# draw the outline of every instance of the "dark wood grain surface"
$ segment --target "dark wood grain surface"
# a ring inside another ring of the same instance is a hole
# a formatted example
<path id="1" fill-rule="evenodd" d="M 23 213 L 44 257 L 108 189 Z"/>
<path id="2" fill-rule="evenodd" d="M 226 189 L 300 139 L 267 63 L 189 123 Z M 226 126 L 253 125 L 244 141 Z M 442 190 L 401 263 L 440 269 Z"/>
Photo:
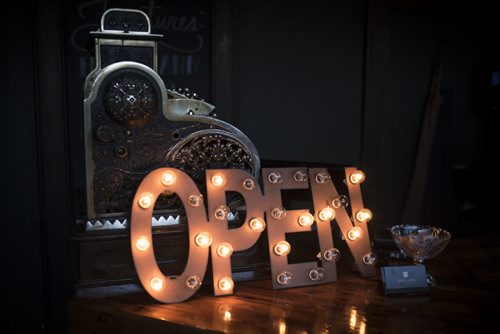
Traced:
<path id="1" fill-rule="evenodd" d="M 235 295 L 224 297 L 213 297 L 210 286 L 204 287 L 188 301 L 180 304 L 159 304 L 143 292 L 111 296 L 107 296 L 75 297 L 70 304 L 70 333 L 140 333 L 219 332 L 242 333 L 443 333 L 471 333 L 496 332 L 495 327 L 500 317 L 499 297 L 500 273 L 500 242 L 498 237 L 479 240 L 453 240 L 445 251 L 427 263 L 427 267 L 439 279 L 439 284 L 429 296 L 386 297 L 382 294 L 380 278 L 364 279 L 350 270 L 347 262 L 339 262 L 339 279 L 336 283 L 277 291 L 272 290 L 270 280 L 236 283 Z"/>

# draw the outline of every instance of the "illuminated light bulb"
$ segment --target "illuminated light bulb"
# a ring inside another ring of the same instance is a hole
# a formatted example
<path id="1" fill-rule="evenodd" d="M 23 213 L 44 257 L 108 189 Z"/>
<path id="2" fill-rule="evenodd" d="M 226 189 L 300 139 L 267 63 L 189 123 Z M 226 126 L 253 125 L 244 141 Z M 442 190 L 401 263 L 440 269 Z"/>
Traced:
<path id="1" fill-rule="evenodd" d="M 320 220 L 325 221 L 330 221 L 334 219 L 335 215 L 335 211 L 330 207 L 326 207 L 319 212 L 318 216 Z"/>
<path id="2" fill-rule="evenodd" d="M 161 182 L 166 186 L 172 185 L 175 182 L 176 178 L 176 174 L 170 171 L 167 171 L 162 175 Z"/>
<path id="3" fill-rule="evenodd" d="M 233 280 L 229 277 L 222 277 L 218 282 L 218 286 L 221 291 L 229 291 L 232 289 L 233 289 L 234 284 Z"/>
<path id="4" fill-rule="evenodd" d="M 267 178 L 270 183 L 275 184 L 283 182 L 283 179 L 280 173 L 276 172 L 273 172 L 269 174 Z"/>
<path id="5" fill-rule="evenodd" d="M 214 215 L 217 220 L 226 220 L 228 217 L 230 209 L 226 206 L 225 205 L 221 205 L 215 210 Z"/>
<path id="6" fill-rule="evenodd" d="M 339 250 L 335 248 L 331 248 L 326 250 L 325 251 L 323 254 L 323 258 L 327 261 L 333 261 L 337 262 L 340 258 L 341 254 Z"/>
<path id="7" fill-rule="evenodd" d="M 202 282 L 199 276 L 193 275 L 191 275 L 186 279 L 186 283 L 185 281 L 187 287 L 194 290 L 201 286 Z"/>
<path id="8" fill-rule="evenodd" d="M 201 204 L 203 200 L 203 196 L 201 194 L 199 195 L 190 195 L 188 199 L 188 204 L 193 207 L 197 207 Z"/>
<path id="9" fill-rule="evenodd" d="M 136 242 L 136 248 L 141 251 L 145 251 L 150 247 L 150 243 L 148 239 L 144 237 L 140 237 Z"/>
<path id="10" fill-rule="evenodd" d="M 359 184 L 365 181 L 365 174 L 361 170 L 357 170 L 350 174 L 349 179 L 352 184 Z"/>
<path id="11" fill-rule="evenodd" d="M 156 277 L 153 277 L 150 281 L 150 287 L 155 291 L 160 291 L 164 286 L 164 280 L 160 278 Z"/>
<path id="12" fill-rule="evenodd" d="M 300 215 L 298 219 L 298 224 L 304 227 L 309 226 L 310 226 L 314 223 L 314 219 L 313 215 L 307 212 Z"/>
<path id="13" fill-rule="evenodd" d="M 203 247 L 204 248 L 209 247 L 212 243 L 213 240 L 211 234 L 207 232 L 202 232 L 198 234 L 197 234 L 195 238 L 195 242 L 199 247 Z"/>
<path id="14" fill-rule="evenodd" d="M 221 257 L 226 258 L 232 255 L 233 251 L 233 247 L 228 243 L 221 243 L 217 249 L 217 254 Z"/>
<path id="15" fill-rule="evenodd" d="M 243 181 L 243 185 L 244 189 L 249 191 L 255 189 L 255 183 L 253 179 L 248 178 Z"/>
<path id="16" fill-rule="evenodd" d="M 356 220 L 363 223 L 363 222 L 367 222 L 371 220 L 372 218 L 372 213 L 369 209 L 363 208 L 356 213 Z"/>
<path id="17" fill-rule="evenodd" d="M 292 274 L 289 272 L 285 272 L 287 271 L 283 272 L 282 272 L 277 275 L 276 279 L 278 283 L 278 284 L 283 285 L 287 285 L 292 278 Z"/>
<path id="18" fill-rule="evenodd" d="M 324 184 L 330 181 L 331 180 L 331 176 L 327 173 L 321 172 L 323 173 L 318 173 L 315 177 L 315 181 L 319 184 Z"/>
<path id="19" fill-rule="evenodd" d="M 353 227 L 348 231 L 347 236 L 348 239 L 353 241 L 359 239 L 361 236 L 363 232 L 361 228 L 357 227 Z"/>
<path id="20" fill-rule="evenodd" d="M 225 184 L 226 180 L 224 175 L 222 174 L 214 174 L 211 178 L 211 182 L 214 186 L 219 187 L 223 186 Z"/>
<path id="21" fill-rule="evenodd" d="M 308 179 L 308 175 L 303 171 L 296 171 L 293 176 L 295 181 L 298 182 L 306 182 Z"/>
<path id="22" fill-rule="evenodd" d="M 375 264 L 377 260 L 377 256 L 376 253 L 371 252 L 366 254 L 363 257 L 363 263 L 370 266 Z"/>
<path id="23" fill-rule="evenodd" d="M 139 199 L 138 202 L 138 204 L 141 208 L 146 209 L 150 208 L 153 203 L 153 194 L 149 193 L 143 193 Z"/>
<path id="24" fill-rule="evenodd" d="M 271 210 L 271 216 L 274 218 L 279 220 L 284 218 L 286 215 L 286 210 L 282 207 L 280 208 L 276 207 Z"/>
<path id="25" fill-rule="evenodd" d="M 273 248 L 276 255 L 281 256 L 283 256 L 289 254 L 291 250 L 291 248 L 290 244 L 286 241 L 280 241 L 276 244 L 275 244 L 274 248 Z"/>
<path id="26" fill-rule="evenodd" d="M 319 268 L 311 270 L 308 275 L 311 281 L 319 281 L 324 279 L 324 269 L 320 267 Z"/>
<path id="27" fill-rule="evenodd" d="M 254 218 L 249 221 L 249 226 L 252 230 L 261 232 L 265 229 L 266 225 L 265 221 L 263 219 L 259 218 Z"/>
<path id="28" fill-rule="evenodd" d="M 333 198 L 331 203 L 334 209 L 335 208 L 346 207 L 349 205 L 349 201 L 346 195 L 341 195 L 338 197 Z"/>

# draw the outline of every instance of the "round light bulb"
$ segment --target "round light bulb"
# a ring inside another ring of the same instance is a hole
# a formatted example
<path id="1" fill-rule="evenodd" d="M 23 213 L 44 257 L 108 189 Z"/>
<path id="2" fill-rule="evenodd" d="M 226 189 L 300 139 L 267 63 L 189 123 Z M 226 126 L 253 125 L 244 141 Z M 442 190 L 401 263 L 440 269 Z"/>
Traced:
<path id="1" fill-rule="evenodd" d="M 185 282 L 186 286 L 191 289 L 195 289 L 201 286 L 202 282 L 199 276 L 193 275 L 187 278 Z"/>
<path id="2" fill-rule="evenodd" d="M 322 172 L 323 173 L 318 173 L 315 177 L 315 181 L 319 184 L 324 184 L 331 181 L 331 177 L 328 173 Z"/>
<path id="3" fill-rule="evenodd" d="M 311 270 L 308 275 L 311 281 L 320 281 L 324 279 L 324 269 L 320 267 L 319 268 Z"/>
<path id="4" fill-rule="evenodd" d="M 232 279 L 229 277 L 222 277 L 218 282 L 218 286 L 221 291 L 229 291 L 232 289 L 233 289 L 234 284 Z"/>
<path id="5" fill-rule="evenodd" d="M 207 232 L 202 232 L 198 234 L 197 234 L 195 238 L 195 243 L 200 247 L 209 247 L 212 243 L 213 240 L 211 234 Z"/>
<path id="6" fill-rule="evenodd" d="M 335 262 L 339 260 L 341 255 L 340 251 L 336 248 L 332 248 L 325 250 L 325 252 L 323 254 L 323 258 L 327 261 L 335 261 Z"/>
<path id="7" fill-rule="evenodd" d="M 171 171 L 167 171 L 163 173 L 161 180 L 162 183 L 166 186 L 172 185 L 175 182 L 176 178 L 175 173 L 174 173 Z"/>
<path id="8" fill-rule="evenodd" d="M 350 229 L 347 234 L 348 239 L 353 241 L 359 239 L 361 236 L 363 232 L 361 228 L 357 227 L 354 227 Z"/>
<path id="9" fill-rule="evenodd" d="M 219 205 L 221 206 L 217 207 L 214 213 L 215 218 L 218 220 L 226 220 L 228 217 L 230 211 L 229 207 L 228 207 L 224 205 Z"/>
<path id="10" fill-rule="evenodd" d="M 365 174 L 361 170 L 357 170 L 350 174 L 349 179 L 352 184 L 358 184 L 362 183 L 365 179 Z"/>
<path id="11" fill-rule="evenodd" d="M 289 272 L 285 272 L 287 271 L 283 272 L 282 272 L 277 275 L 276 279 L 278 283 L 278 284 L 283 285 L 287 285 L 292 278 L 292 274 Z"/>
<path id="12" fill-rule="evenodd" d="M 282 207 L 276 207 L 271 210 L 271 216 L 275 219 L 279 220 L 284 218 L 286 215 L 286 209 Z"/>
<path id="13" fill-rule="evenodd" d="M 158 291 L 159 291 L 163 288 L 164 284 L 164 280 L 158 277 L 153 277 L 150 281 L 150 286 L 153 290 Z"/>
<path id="14" fill-rule="evenodd" d="M 297 171 L 296 171 L 293 176 L 295 181 L 298 182 L 306 182 L 308 179 L 308 175 L 303 171 L 299 171 L 301 170 Z"/>
<path id="15" fill-rule="evenodd" d="M 233 252 L 233 247 L 228 243 L 221 243 L 217 249 L 217 254 L 221 257 L 226 258 L 231 256 Z"/>
<path id="16" fill-rule="evenodd" d="M 255 189 L 255 183 L 253 179 L 248 178 L 243 181 L 243 185 L 244 189 L 250 191 L 254 189 Z"/>
<path id="17" fill-rule="evenodd" d="M 320 220 L 325 221 L 330 221 L 334 219 L 335 215 L 335 211 L 330 207 L 326 207 L 319 212 L 318 216 Z"/>
<path id="18" fill-rule="evenodd" d="M 220 187 L 225 184 L 226 179 L 225 181 L 225 176 L 221 174 L 214 174 L 211 178 L 211 182 L 214 186 L 219 187 Z"/>
<path id="19" fill-rule="evenodd" d="M 153 203 L 153 194 L 149 193 L 143 193 L 139 199 L 138 202 L 138 204 L 141 208 L 146 209 L 150 208 Z"/>
<path id="20" fill-rule="evenodd" d="M 203 200 L 203 196 L 201 194 L 199 195 L 191 195 L 188 197 L 188 201 L 189 205 L 193 207 L 197 207 L 200 206 Z"/>
<path id="21" fill-rule="evenodd" d="M 275 184 L 283 182 L 283 179 L 280 173 L 276 172 L 273 172 L 268 175 L 268 181 L 273 184 Z"/>
<path id="22" fill-rule="evenodd" d="M 261 232 L 265 229 L 266 225 L 265 221 L 263 219 L 259 218 L 254 218 L 249 221 L 249 228 L 255 231 Z"/>
<path id="23" fill-rule="evenodd" d="M 356 213 L 356 220 L 363 223 L 363 222 L 367 222 L 371 220 L 372 218 L 372 213 L 369 209 L 363 208 Z"/>
<path id="24" fill-rule="evenodd" d="M 298 219 L 298 224 L 304 227 L 309 226 L 310 226 L 314 223 L 314 219 L 313 215 L 307 212 L 301 214 Z"/>
<path id="25" fill-rule="evenodd" d="M 363 257 L 363 263 L 366 265 L 370 266 L 375 264 L 377 260 L 377 257 L 376 253 L 371 252 L 366 254 Z"/>
<path id="26" fill-rule="evenodd" d="M 150 243 L 148 239 L 144 237 L 140 237 L 136 242 L 136 248 L 141 251 L 145 251 L 150 247 Z"/>
<path id="27" fill-rule="evenodd" d="M 279 241 L 276 245 L 275 243 L 274 250 L 275 254 L 281 256 L 289 254 L 291 250 L 291 245 L 286 241 Z"/>

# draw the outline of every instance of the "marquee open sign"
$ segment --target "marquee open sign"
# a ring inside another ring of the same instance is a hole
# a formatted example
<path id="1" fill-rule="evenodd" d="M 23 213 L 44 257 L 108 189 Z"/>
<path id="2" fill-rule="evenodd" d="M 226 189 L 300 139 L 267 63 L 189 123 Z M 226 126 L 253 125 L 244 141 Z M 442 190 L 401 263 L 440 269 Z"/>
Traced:
<path id="1" fill-rule="evenodd" d="M 284 168 L 262 169 L 264 192 L 252 175 L 243 170 L 231 169 L 218 169 L 206 170 L 208 210 L 206 210 L 202 195 L 192 179 L 183 171 L 172 168 L 161 168 L 148 173 L 137 190 L 133 203 L 131 219 L 131 247 L 136 270 L 143 286 L 153 298 L 164 303 L 173 303 L 185 301 L 199 289 L 206 272 L 210 251 L 213 274 L 214 295 L 227 295 L 233 293 L 234 284 L 231 272 L 231 256 L 233 252 L 246 250 L 256 243 L 261 233 L 267 229 L 273 287 L 277 289 L 333 282 L 337 280 L 336 263 L 340 254 L 333 244 L 331 221 L 336 221 L 363 277 L 375 275 L 375 256 L 371 249 L 367 225 L 372 216 L 371 211 L 363 207 L 360 185 L 365 179 L 364 173 L 354 168 L 345 168 L 345 172 L 353 218 L 349 216 L 345 208 L 346 198 L 338 193 L 327 170 L 323 168 Z M 179 276 L 164 276 L 157 263 L 152 246 L 152 230 L 151 223 L 154 205 L 158 197 L 167 190 L 177 194 L 184 206 L 189 228 L 189 256 L 184 270 Z M 320 250 L 320 261 L 289 264 L 287 258 L 294 246 L 286 241 L 286 233 L 311 231 L 312 224 L 316 224 Z M 281 190 L 290 189 L 306 189 L 310 187 L 313 199 L 314 213 L 307 210 L 286 210 L 282 205 Z M 233 229 L 228 228 L 228 209 L 225 194 L 229 191 L 239 192 L 246 202 L 246 217 L 243 225 Z"/>

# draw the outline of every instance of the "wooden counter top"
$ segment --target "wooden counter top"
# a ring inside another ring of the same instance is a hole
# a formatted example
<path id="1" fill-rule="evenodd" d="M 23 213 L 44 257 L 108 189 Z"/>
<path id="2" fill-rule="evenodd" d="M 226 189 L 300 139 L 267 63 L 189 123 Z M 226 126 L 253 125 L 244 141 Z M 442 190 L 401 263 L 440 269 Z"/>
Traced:
<path id="1" fill-rule="evenodd" d="M 416 333 L 481 333 L 488 329 L 492 330 L 500 318 L 499 296 L 500 284 L 500 238 L 491 238 L 487 240 L 453 240 L 446 250 L 435 258 L 428 261 L 426 266 L 438 278 L 438 285 L 430 296 L 408 297 L 386 297 L 382 294 L 380 278 L 364 279 L 349 270 L 347 264 L 340 261 L 338 282 L 314 287 L 295 288 L 278 291 L 272 290 L 270 280 L 247 282 L 236 282 L 235 295 L 223 297 L 213 297 L 211 287 L 204 287 L 188 301 L 180 304 L 159 304 L 144 292 L 110 297 L 76 297 L 71 301 L 69 312 L 71 333 L 173 333 L 214 332 L 247 333 Z"/>

